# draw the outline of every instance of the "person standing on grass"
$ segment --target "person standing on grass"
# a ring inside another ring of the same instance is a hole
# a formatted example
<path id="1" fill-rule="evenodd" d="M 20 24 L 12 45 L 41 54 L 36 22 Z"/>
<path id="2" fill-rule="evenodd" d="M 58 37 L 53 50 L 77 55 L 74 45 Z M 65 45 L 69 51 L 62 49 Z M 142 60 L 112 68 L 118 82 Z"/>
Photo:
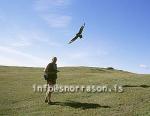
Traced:
<path id="1" fill-rule="evenodd" d="M 57 71 L 57 66 L 56 61 L 57 63 L 57 57 L 53 57 L 51 63 L 50 62 L 44 70 L 44 74 L 45 72 L 44 77 L 47 82 L 47 90 L 46 94 L 45 103 L 51 104 L 52 103 L 51 98 L 52 91 L 51 90 L 50 92 L 48 87 L 53 87 L 56 83 L 57 75 L 58 69 Z"/>

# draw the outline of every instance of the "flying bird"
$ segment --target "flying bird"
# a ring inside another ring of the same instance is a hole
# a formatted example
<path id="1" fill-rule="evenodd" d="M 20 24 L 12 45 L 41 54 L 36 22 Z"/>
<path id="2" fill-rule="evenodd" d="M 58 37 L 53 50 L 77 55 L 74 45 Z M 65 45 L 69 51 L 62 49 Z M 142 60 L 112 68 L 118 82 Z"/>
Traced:
<path id="1" fill-rule="evenodd" d="M 79 32 L 76 34 L 76 36 L 67 44 L 70 44 L 76 40 L 76 39 L 80 38 L 80 40 L 83 36 L 82 35 L 83 30 L 85 26 L 85 22 L 80 28 Z"/>

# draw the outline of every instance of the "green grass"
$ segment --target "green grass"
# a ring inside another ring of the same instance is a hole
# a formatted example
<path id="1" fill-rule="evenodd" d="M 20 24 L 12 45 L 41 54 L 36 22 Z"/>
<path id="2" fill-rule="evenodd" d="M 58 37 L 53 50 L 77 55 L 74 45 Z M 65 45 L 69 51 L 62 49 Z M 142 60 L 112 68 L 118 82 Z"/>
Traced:
<path id="1" fill-rule="evenodd" d="M 135 74 L 119 70 L 113 70 L 103 68 L 81 67 L 69 67 L 59 68 L 60 72 L 59 71 L 58 77 L 57 84 L 66 85 L 70 85 L 68 84 L 75 85 L 104 85 L 106 84 L 112 86 L 116 84 L 126 86 L 123 88 L 125 92 L 119 93 L 114 92 L 100 93 L 96 92 L 96 93 L 79 92 L 73 93 L 53 93 L 52 97 L 52 101 L 54 101 L 54 105 L 48 105 L 44 103 L 45 93 L 33 92 L 32 84 L 45 84 L 45 80 L 42 78 L 43 72 L 43 68 L 36 68 L 14 67 L 7 67 L 1 66 L 0 69 L 0 115 L 11 115 L 24 116 L 38 116 L 36 115 L 43 116 L 45 115 L 50 116 L 111 116 L 150 116 L 150 75 Z"/>

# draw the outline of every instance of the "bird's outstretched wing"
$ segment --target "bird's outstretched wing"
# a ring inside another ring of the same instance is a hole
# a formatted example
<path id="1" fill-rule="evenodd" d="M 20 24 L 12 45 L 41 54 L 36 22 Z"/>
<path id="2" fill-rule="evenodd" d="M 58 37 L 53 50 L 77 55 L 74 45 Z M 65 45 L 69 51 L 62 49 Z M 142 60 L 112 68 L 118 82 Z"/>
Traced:
<path id="1" fill-rule="evenodd" d="M 78 37 L 77 35 L 67 44 L 70 44 L 75 41 Z"/>
<path id="2" fill-rule="evenodd" d="M 82 33 L 85 26 L 85 22 L 80 28 L 79 32 L 76 34 L 76 36 L 67 44 L 70 44 L 76 40 L 77 38 L 78 40 L 78 37 L 82 38 Z"/>
<path id="3" fill-rule="evenodd" d="M 85 22 L 80 28 L 79 32 L 77 33 L 80 35 L 81 35 L 85 26 Z"/>

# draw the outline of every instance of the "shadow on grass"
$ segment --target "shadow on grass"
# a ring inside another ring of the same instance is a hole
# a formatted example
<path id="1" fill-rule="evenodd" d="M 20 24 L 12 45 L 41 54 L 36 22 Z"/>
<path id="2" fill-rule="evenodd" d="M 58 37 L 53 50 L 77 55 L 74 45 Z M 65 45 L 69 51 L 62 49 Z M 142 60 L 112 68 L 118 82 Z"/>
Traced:
<path id="1" fill-rule="evenodd" d="M 80 108 L 84 110 L 87 109 L 101 108 L 112 108 L 109 106 L 102 106 L 98 104 L 94 103 L 84 103 L 72 101 L 69 101 L 65 102 L 52 102 L 51 105 L 57 105 L 64 106 L 68 106 L 74 108 Z"/>
<path id="2" fill-rule="evenodd" d="M 136 87 L 149 88 L 150 86 L 150 85 L 123 85 L 123 87 Z"/>

